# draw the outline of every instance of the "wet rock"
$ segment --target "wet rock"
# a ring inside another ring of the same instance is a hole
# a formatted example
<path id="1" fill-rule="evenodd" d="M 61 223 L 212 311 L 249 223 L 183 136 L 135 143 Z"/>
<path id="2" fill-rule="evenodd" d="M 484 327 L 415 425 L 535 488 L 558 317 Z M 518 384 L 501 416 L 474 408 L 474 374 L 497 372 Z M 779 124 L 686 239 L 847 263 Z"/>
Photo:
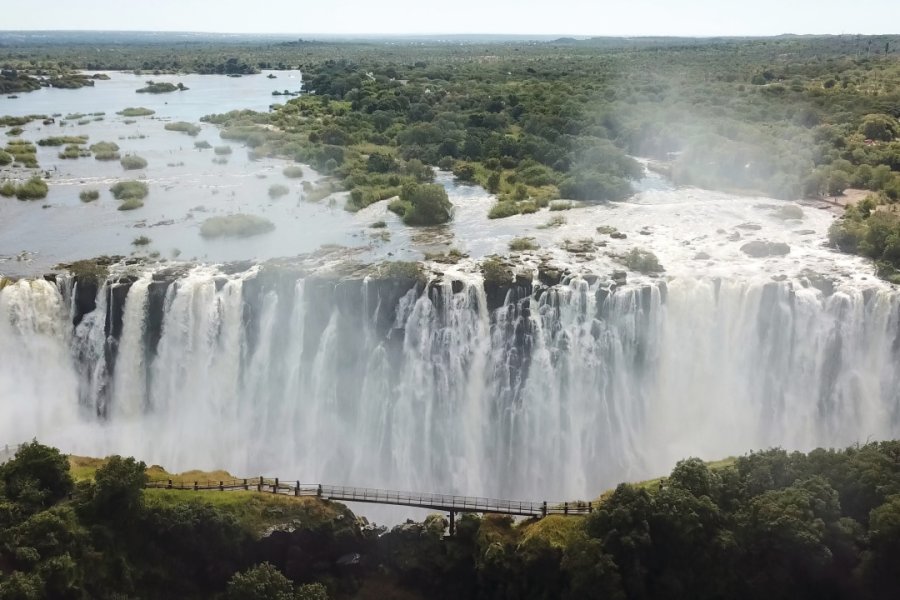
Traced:
<path id="1" fill-rule="evenodd" d="M 612 272 L 610 277 L 615 284 L 619 287 L 626 285 L 627 281 L 627 272 L 625 271 L 617 270 Z"/>
<path id="2" fill-rule="evenodd" d="M 610 233 L 610 237 L 614 239 L 626 239 L 627 235 L 624 233 L 617 231 L 616 232 Z"/>
<path id="3" fill-rule="evenodd" d="M 736 228 L 749 231 L 757 231 L 762 229 L 762 226 L 758 224 L 746 222 L 736 226 Z"/>
<path id="4" fill-rule="evenodd" d="M 463 291 L 465 285 L 463 281 L 457 280 L 453 280 L 451 283 L 451 287 L 452 293 L 457 294 Z"/>
<path id="5" fill-rule="evenodd" d="M 739 241 L 743 238 L 739 232 L 735 231 L 727 237 L 727 240 L 733 242 Z"/>
<path id="6" fill-rule="evenodd" d="M 538 280 L 543 284 L 549 287 L 559 284 L 562 278 L 562 272 L 558 269 L 548 267 L 542 265 L 538 270 Z"/>
<path id="7" fill-rule="evenodd" d="M 807 229 L 801 229 L 794 232 L 798 234 L 799 235 L 813 235 L 817 232 L 815 230 Z"/>
<path id="8" fill-rule="evenodd" d="M 804 218 L 804 214 L 801 207 L 793 204 L 788 204 L 780 207 L 773 213 L 774 217 L 786 220 L 799 220 Z"/>
<path id="9" fill-rule="evenodd" d="M 788 244 L 781 242 L 757 241 L 751 241 L 741 246 L 741 251 L 750 256 L 758 258 L 773 256 L 783 256 L 790 253 L 790 247 Z"/>
<path id="10" fill-rule="evenodd" d="M 699 252 L 694 256 L 694 260 L 709 260 L 711 257 L 708 253 L 704 252 Z"/>
<path id="11" fill-rule="evenodd" d="M 592 274 L 588 274 L 583 276 L 583 278 L 587 283 L 590 286 L 594 285 L 599 279 L 598 275 Z"/>
<path id="12" fill-rule="evenodd" d="M 644 236 L 652 235 L 653 231 L 649 229 L 645 227 L 646 228 L 642 228 L 639 232 L 640 235 L 646 235 Z"/>

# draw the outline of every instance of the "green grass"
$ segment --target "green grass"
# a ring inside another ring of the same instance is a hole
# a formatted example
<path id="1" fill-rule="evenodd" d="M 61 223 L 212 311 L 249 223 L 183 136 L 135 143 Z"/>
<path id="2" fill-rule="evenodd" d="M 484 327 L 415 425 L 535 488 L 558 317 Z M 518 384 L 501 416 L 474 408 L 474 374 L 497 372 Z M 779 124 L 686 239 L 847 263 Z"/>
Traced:
<path id="1" fill-rule="evenodd" d="M 119 153 L 120 148 L 116 143 L 112 142 L 101 141 L 90 146 L 90 149 L 94 154 L 96 160 L 107 161 L 118 160 L 122 157 Z"/>
<path id="2" fill-rule="evenodd" d="M 109 190 L 117 200 L 125 200 L 134 199 L 141 200 L 148 195 L 149 189 L 146 183 L 134 180 L 116 182 Z"/>
<path id="3" fill-rule="evenodd" d="M 126 117 L 132 117 L 149 116 L 155 114 L 156 111 L 142 107 L 128 107 L 116 113 L 117 114 Z"/>
<path id="4" fill-rule="evenodd" d="M 20 200 L 36 200 L 46 198 L 49 190 L 47 183 L 39 177 L 35 176 L 30 179 L 26 182 L 16 187 L 15 195 Z"/>
<path id="5" fill-rule="evenodd" d="M 177 122 L 167 123 L 163 128 L 169 131 L 173 131 L 185 133 L 193 137 L 198 135 L 201 131 L 201 127 L 195 124 L 182 121 Z"/>
<path id="6" fill-rule="evenodd" d="M 125 170 L 137 170 L 146 168 L 148 164 L 145 158 L 135 155 L 127 155 L 122 157 L 120 162 Z"/>
<path id="7" fill-rule="evenodd" d="M 90 202 L 98 200 L 101 193 L 97 190 L 83 190 L 79 193 L 79 197 L 82 202 Z"/>

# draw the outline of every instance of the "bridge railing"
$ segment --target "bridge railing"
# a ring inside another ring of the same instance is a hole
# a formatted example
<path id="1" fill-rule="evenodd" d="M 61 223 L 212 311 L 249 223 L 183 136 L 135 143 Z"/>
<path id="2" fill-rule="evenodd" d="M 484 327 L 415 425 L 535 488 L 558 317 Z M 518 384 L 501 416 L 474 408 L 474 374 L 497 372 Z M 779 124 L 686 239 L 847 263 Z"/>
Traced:
<path id="1" fill-rule="evenodd" d="M 313 496 L 336 501 L 369 503 L 415 507 L 453 512 L 496 513 L 522 516 L 571 515 L 584 515 L 592 512 L 597 503 L 581 501 L 553 503 L 496 499 L 490 498 L 400 491 L 371 488 L 317 484 L 309 484 L 277 478 L 256 477 L 256 478 L 211 480 L 155 479 L 147 483 L 148 488 L 178 489 L 199 491 L 210 490 L 226 491 L 245 490 L 299 496 Z"/>

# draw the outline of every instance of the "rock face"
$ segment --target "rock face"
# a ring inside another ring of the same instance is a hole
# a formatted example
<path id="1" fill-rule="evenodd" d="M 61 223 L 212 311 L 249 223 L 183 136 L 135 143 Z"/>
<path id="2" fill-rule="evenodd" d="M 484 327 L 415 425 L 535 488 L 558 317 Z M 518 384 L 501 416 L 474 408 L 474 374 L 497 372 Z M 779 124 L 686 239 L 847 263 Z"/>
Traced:
<path id="1" fill-rule="evenodd" d="M 781 242 L 757 241 L 751 241 L 741 246 L 741 251 L 750 256 L 758 258 L 773 256 L 783 256 L 790 253 L 790 247 L 788 244 Z"/>

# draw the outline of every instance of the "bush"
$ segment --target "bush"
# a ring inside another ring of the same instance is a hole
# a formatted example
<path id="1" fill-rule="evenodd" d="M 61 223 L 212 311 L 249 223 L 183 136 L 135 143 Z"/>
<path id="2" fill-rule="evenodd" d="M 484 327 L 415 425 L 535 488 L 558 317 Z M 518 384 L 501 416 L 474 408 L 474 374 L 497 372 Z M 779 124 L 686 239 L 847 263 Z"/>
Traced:
<path id="1" fill-rule="evenodd" d="M 182 121 L 165 124 L 164 129 L 170 131 L 181 132 L 193 137 L 197 136 L 201 131 L 201 127 L 195 124 Z"/>
<path id="2" fill-rule="evenodd" d="M 133 240 L 132 245 L 139 246 L 145 246 L 151 244 L 151 239 L 148 237 L 143 235 L 138 237 Z"/>
<path id="3" fill-rule="evenodd" d="M 534 238 L 526 237 L 517 237 L 519 238 L 514 238 L 508 243 L 510 251 L 524 251 L 537 250 L 540 246 L 535 242 Z"/>
<path id="4" fill-rule="evenodd" d="M 303 169 L 299 166 L 295 165 L 284 167 L 283 172 L 283 176 L 294 179 L 303 177 L 304 173 Z"/>
<path id="5" fill-rule="evenodd" d="M 225 145 L 220 146 L 216 146 L 214 149 L 214 153 L 217 155 L 223 156 L 232 154 L 232 150 L 231 146 Z"/>
<path id="6" fill-rule="evenodd" d="M 47 183 L 39 177 L 35 176 L 28 180 L 27 182 L 16 187 L 15 195 L 20 200 L 31 200 L 42 199 L 46 197 L 49 191 Z"/>
<path id="7" fill-rule="evenodd" d="M 501 285 L 511 283 L 513 276 L 512 271 L 501 262 L 499 258 L 495 257 L 489 257 L 483 260 L 481 266 L 484 282 L 486 284 Z"/>
<path id="8" fill-rule="evenodd" d="M 88 150 L 77 145 L 67 145 L 63 152 L 58 153 L 58 157 L 65 160 L 72 159 L 76 159 L 84 157 L 90 157 L 92 153 Z"/>
<path id="9" fill-rule="evenodd" d="M 118 210 L 123 211 L 128 211 L 137 209 L 143 207 L 143 203 L 140 199 L 134 198 L 129 198 L 119 205 Z"/>
<path id="10" fill-rule="evenodd" d="M 111 187 L 110 191 L 117 200 L 127 200 L 132 199 L 141 200 L 148 195 L 149 189 L 146 183 L 134 180 L 119 181 Z"/>
<path id="11" fill-rule="evenodd" d="M 21 446 L 13 459 L 0 466 L 0 484 L 2 484 L 3 497 L 7 499 L 25 504 L 30 512 L 46 508 L 67 496 L 73 489 L 74 483 L 70 474 L 68 459 L 56 449 L 44 446 L 34 441 Z"/>
<path id="12" fill-rule="evenodd" d="M 290 190 L 287 186 L 280 184 L 274 184 L 269 187 L 268 194 L 271 199 L 276 199 L 289 194 Z"/>
<path id="13" fill-rule="evenodd" d="M 255 215 L 239 214 L 212 217 L 204 221 L 201 227 L 200 234 L 205 238 L 228 237 L 247 237 L 262 234 L 274 230 L 275 226 L 271 221 Z"/>
<path id="14" fill-rule="evenodd" d="M 128 107 L 116 113 L 117 114 L 126 117 L 132 117 L 149 116 L 155 114 L 155 111 L 147 108 L 141 107 Z"/>
<path id="15" fill-rule="evenodd" d="M 434 184 L 407 183 L 402 187 L 398 201 L 392 202 L 389 209 L 401 216 L 406 225 L 432 225 L 445 223 L 449 221 L 451 217 L 452 204 L 449 199 L 445 190 L 442 186 Z"/>
<path id="16" fill-rule="evenodd" d="M 53 147 L 67 145 L 71 144 L 76 145 L 86 144 L 88 140 L 88 136 L 53 136 L 55 137 L 44 138 L 38 141 L 38 145 L 43 147 L 48 146 Z"/>
<path id="17" fill-rule="evenodd" d="M 113 142 L 104 142 L 106 141 L 96 143 L 90 146 L 90 149 L 94 154 L 96 160 L 110 161 L 111 160 L 118 160 L 122 157 L 119 153 L 119 146 Z"/>
<path id="18" fill-rule="evenodd" d="M 194 143 L 194 146 L 196 149 L 203 150 L 212 148 L 212 146 L 209 142 L 205 140 L 201 140 Z"/>
<path id="19" fill-rule="evenodd" d="M 125 155 L 120 161 L 122 165 L 125 170 L 134 170 L 143 169 L 147 167 L 147 161 L 143 158 L 136 155 Z"/>
<path id="20" fill-rule="evenodd" d="M 95 201 L 99 199 L 100 193 L 98 190 L 83 190 L 79 193 L 79 197 L 82 202 L 90 202 Z"/>
<path id="21" fill-rule="evenodd" d="M 511 201 L 500 201 L 493 205 L 488 214 L 488 218 L 491 219 L 505 218 L 511 216 L 519 214 L 520 212 L 519 208 L 515 202 Z"/>
<path id="22" fill-rule="evenodd" d="M 13 161 L 13 156 L 8 153 L 0 149 L 0 166 L 5 166 L 11 164 Z"/>
<path id="23" fill-rule="evenodd" d="M 7 198 L 15 196 L 16 190 L 16 186 L 10 181 L 6 179 L 0 187 L 0 196 L 7 197 Z"/>

